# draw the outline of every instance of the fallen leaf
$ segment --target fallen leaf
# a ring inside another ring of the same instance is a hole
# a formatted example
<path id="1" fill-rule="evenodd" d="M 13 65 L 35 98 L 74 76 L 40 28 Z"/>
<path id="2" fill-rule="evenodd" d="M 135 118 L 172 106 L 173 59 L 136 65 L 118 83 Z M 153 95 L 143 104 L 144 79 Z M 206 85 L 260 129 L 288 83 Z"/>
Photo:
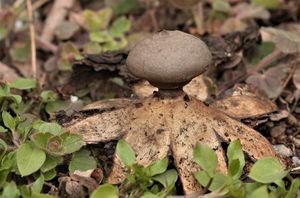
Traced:
<path id="1" fill-rule="evenodd" d="M 20 78 L 20 75 L 13 69 L 7 65 L 2 63 L 1 61 L 0 64 L 0 79 L 5 82 L 8 82 L 9 83 L 14 81 L 19 78 Z"/>
<path id="2" fill-rule="evenodd" d="M 55 28 L 54 32 L 58 39 L 62 40 L 66 40 L 71 38 L 75 33 L 79 31 L 79 27 L 76 23 L 69 21 L 63 21 Z"/>
<path id="3" fill-rule="evenodd" d="M 265 73 L 261 74 L 255 74 L 247 78 L 246 82 L 258 88 L 266 93 L 269 98 L 277 98 L 282 91 L 283 87 L 283 82 L 286 77 L 288 68 L 287 69 L 284 65 L 280 65 L 282 66 L 273 67 L 267 70 Z"/>

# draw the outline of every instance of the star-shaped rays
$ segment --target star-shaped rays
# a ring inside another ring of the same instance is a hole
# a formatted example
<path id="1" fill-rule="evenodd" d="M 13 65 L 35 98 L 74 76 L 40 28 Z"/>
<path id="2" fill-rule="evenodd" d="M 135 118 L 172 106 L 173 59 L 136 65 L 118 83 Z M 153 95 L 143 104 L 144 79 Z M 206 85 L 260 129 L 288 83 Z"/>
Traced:
<path id="1" fill-rule="evenodd" d="M 239 139 L 246 154 L 254 161 L 265 156 L 276 156 L 271 144 L 262 135 L 238 121 L 226 115 L 226 109 L 218 110 L 216 105 L 209 107 L 196 99 L 188 96 L 182 93 L 176 96 L 161 96 L 155 95 L 142 100 L 131 100 L 123 99 L 103 101 L 96 104 L 97 109 L 101 109 L 97 113 L 86 117 L 75 119 L 70 122 L 65 124 L 65 128 L 70 131 L 75 131 L 79 132 L 87 143 L 92 143 L 105 142 L 122 138 L 133 148 L 137 156 L 137 163 L 142 165 L 147 166 L 172 154 L 184 191 L 188 194 L 202 189 L 192 174 L 202 168 L 193 161 L 193 148 L 197 143 L 208 145 L 215 150 L 218 157 L 219 165 L 218 170 L 226 173 L 227 167 L 224 151 L 221 145 L 223 143 L 229 143 L 234 140 Z M 117 156 L 115 156 L 113 169 L 108 179 L 109 183 L 120 183 L 125 177 L 125 167 Z M 84 110 L 89 110 L 96 107 L 90 106 Z"/>

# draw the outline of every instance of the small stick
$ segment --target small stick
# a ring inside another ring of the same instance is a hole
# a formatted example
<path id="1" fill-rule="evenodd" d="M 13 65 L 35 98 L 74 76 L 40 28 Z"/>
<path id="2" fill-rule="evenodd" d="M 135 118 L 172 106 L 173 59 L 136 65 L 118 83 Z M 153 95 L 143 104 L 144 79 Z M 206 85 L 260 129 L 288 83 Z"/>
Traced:
<path id="1" fill-rule="evenodd" d="M 29 20 L 30 33 L 31 47 L 31 58 L 32 70 L 33 76 L 36 80 L 37 76 L 37 71 L 36 54 L 36 49 L 35 36 L 35 32 L 33 20 L 32 5 L 31 0 L 27 0 L 27 8 Z"/>

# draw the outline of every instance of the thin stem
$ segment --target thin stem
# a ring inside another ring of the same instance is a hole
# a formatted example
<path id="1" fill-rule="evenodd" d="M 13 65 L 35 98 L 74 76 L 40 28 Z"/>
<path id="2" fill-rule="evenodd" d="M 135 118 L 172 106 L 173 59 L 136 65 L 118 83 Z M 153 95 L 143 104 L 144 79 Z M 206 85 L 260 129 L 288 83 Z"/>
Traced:
<path id="1" fill-rule="evenodd" d="M 37 76 L 37 71 L 36 54 L 36 50 L 35 35 L 35 31 L 34 27 L 33 18 L 32 5 L 31 0 L 27 0 L 27 8 L 29 20 L 30 33 L 31 47 L 31 58 L 32 70 L 33 76 L 36 80 Z"/>

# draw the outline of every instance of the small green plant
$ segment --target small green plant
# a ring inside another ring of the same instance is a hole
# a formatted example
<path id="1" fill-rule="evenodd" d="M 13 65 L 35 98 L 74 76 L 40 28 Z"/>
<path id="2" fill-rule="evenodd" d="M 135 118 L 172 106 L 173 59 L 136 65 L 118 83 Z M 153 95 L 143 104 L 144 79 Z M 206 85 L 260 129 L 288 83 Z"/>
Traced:
<path id="1" fill-rule="evenodd" d="M 108 51 L 119 50 L 123 48 L 127 45 L 127 41 L 125 35 L 126 32 L 130 30 L 131 24 L 129 20 L 125 16 L 121 16 L 114 20 L 110 26 L 109 23 L 111 20 L 113 12 L 112 8 L 109 7 L 96 12 L 91 10 L 85 10 L 84 15 L 87 28 L 89 30 L 89 34 L 90 42 L 86 44 L 85 49 L 85 53 L 98 53 Z"/>
<path id="2" fill-rule="evenodd" d="M 167 170 L 168 164 L 168 159 L 163 159 L 158 161 L 147 167 L 142 166 L 137 164 L 135 154 L 132 148 L 123 140 L 119 140 L 116 150 L 118 156 L 123 162 L 128 170 L 128 173 L 126 178 L 119 188 L 121 190 L 118 191 L 117 187 L 107 184 L 102 185 L 92 194 L 92 198 L 101 197 L 117 197 L 121 195 L 125 197 L 140 197 L 145 198 L 149 197 L 156 198 L 162 198 L 174 192 L 175 188 L 175 183 L 178 177 L 177 172 L 173 169 Z"/>
<path id="3" fill-rule="evenodd" d="M 56 172 L 55 167 L 61 163 L 64 155 L 74 153 L 71 162 L 77 159 L 76 152 L 82 147 L 84 143 L 80 135 L 64 131 L 60 125 L 54 122 L 50 122 L 42 121 L 35 115 L 44 109 L 42 108 L 34 108 L 34 106 L 41 107 L 48 102 L 58 99 L 53 92 L 49 91 L 42 92 L 39 105 L 33 105 L 33 101 L 23 101 L 22 95 L 14 94 L 12 91 L 19 93 L 26 92 L 27 95 L 32 94 L 36 94 L 35 89 L 37 86 L 36 80 L 26 79 L 19 79 L 12 83 L 0 86 L 0 109 L 1 107 L 0 133 L 1 137 L 0 142 L 0 193 L 1 197 L 53 197 L 53 196 L 41 194 L 44 183 L 56 177 Z M 23 179 L 35 177 L 35 182 L 30 182 L 25 186 Z M 78 164 L 75 168 L 70 166 L 71 171 L 85 169 Z M 90 159 L 92 164 L 88 168 L 96 166 L 95 159 Z M 89 153 L 85 153 L 85 157 L 89 157 Z M 11 178 L 18 178 L 17 180 Z"/>
<path id="4" fill-rule="evenodd" d="M 284 169 L 280 162 L 276 159 L 271 157 L 267 157 L 257 161 L 252 167 L 248 176 L 254 182 L 242 182 L 240 178 L 242 174 L 245 163 L 244 155 L 241 146 L 240 141 L 236 140 L 230 144 L 227 151 L 228 167 L 228 172 L 227 174 L 216 172 L 217 164 L 217 157 L 214 151 L 206 145 L 197 145 L 194 150 L 194 157 L 196 162 L 201 166 L 202 170 L 196 173 L 195 172 L 195 177 L 199 183 L 213 195 L 220 195 L 239 198 L 258 197 L 274 197 L 295 198 L 300 187 L 300 179 L 298 178 L 294 179 L 290 176 L 289 171 Z"/>

